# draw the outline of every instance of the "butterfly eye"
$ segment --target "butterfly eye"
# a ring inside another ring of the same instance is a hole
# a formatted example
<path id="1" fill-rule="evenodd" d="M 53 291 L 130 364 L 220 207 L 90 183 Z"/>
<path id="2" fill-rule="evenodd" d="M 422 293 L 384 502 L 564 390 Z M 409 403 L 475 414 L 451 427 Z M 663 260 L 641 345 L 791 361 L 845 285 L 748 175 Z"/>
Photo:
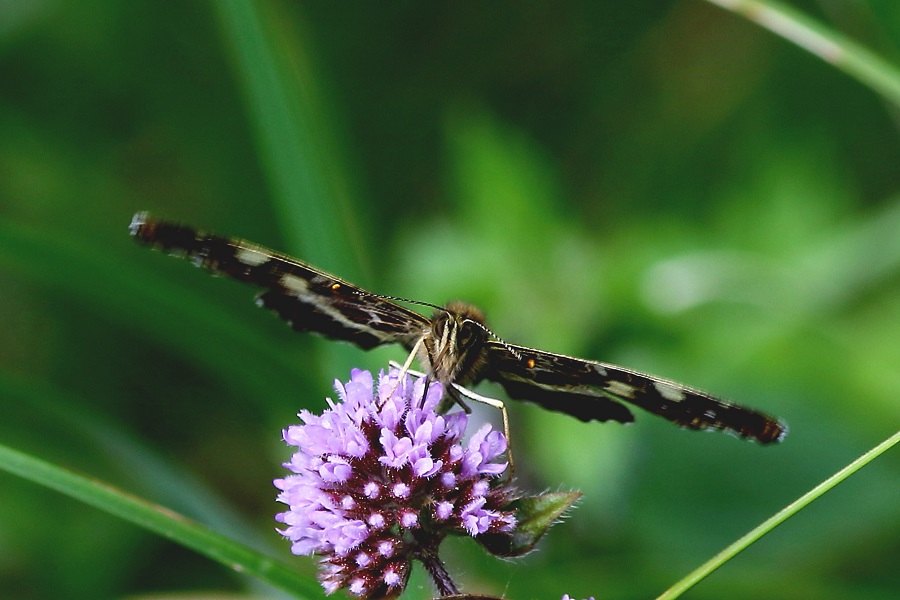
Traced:
<path id="1" fill-rule="evenodd" d="M 439 318 L 434 320 L 432 326 L 432 330 L 434 335 L 439 338 L 443 337 L 444 332 L 446 327 L 446 320 Z"/>
<path id="2" fill-rule="evenodd" d="M 478 329 L 474 323 L 470 321 L 463 321 L 459 329 L 457 336 L 457 342 L 460 347 L 467 347 L 473 344 L 478 338 Z"/>

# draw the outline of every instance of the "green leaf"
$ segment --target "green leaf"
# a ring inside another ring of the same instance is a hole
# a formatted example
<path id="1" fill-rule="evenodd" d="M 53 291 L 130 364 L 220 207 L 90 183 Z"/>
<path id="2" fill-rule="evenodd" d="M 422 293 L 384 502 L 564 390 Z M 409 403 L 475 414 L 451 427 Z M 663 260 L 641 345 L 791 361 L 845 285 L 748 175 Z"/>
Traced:
<path id="1" fill-rule="evenodd" d="M 286 565 L 234 541 L 184 516 L 136 497 L 96 480 L 72 472 L 0 444 L 0 468 L 14 474 L 60 492 L 133 523 L 194 550 L 237 572 L 254 577 L 299 597 L 320 597 L 322 593 L 318 585 L 308 577 L 304 577 Z"/>
<path id="2" fill-rule="evenodd" d="M 515 510 L 517 521 L 516 529 L 511 534 L 485 534 L 476 538 L 488 551 L 495 555 L 507 557 L 521 556 L 531 551 L 539 540 L 582 495 L 581 492 L 558 492 L 516 499 L 505 510 Z"/>

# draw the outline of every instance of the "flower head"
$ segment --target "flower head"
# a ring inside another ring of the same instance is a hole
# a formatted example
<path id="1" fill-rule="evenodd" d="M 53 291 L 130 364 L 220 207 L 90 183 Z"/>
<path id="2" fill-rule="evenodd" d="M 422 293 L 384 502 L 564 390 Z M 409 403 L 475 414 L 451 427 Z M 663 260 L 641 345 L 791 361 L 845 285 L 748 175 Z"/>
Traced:
<path id="1" fill-rule="evenodd" d="M 304 424 L 289 426 L 284 432 L 285 441 L 298 449 L 285 466 L 293 473 L 274 482 L 279 491 L 278 500 L 288 505 L 288 510 L 277 515 L 281 534 L 292 542 L 292 553 L 321 555 L 320 581 L 328 594 L 345 587 L 353 594 L 365 598 L 399 595 L 407 583 L 412 559 L 422 560 L 434 575 L 437 546 L 449 532 L 474 536 L 511 533 L 517 523 L 512 511 L 504 510 L 511 500 L 511 490 L 498 478 L 508 466 L 502 457 L 506 449 L 506 438 L 486 424 L 465 443 L 461 442 L 468 418 L 462 411 L 439 415 L 436 410 L 444 394 L 440 383 L 431 382 L 426 392 L 424 379 L 400 378 L 397 370 L 379 374 L 377 389 L 369 371 L 352 370 L 350 382 L 335 385 L 340 402 L 329 401 L 329 407 L 319 416 L 304 410 L 298 415 Z"/>

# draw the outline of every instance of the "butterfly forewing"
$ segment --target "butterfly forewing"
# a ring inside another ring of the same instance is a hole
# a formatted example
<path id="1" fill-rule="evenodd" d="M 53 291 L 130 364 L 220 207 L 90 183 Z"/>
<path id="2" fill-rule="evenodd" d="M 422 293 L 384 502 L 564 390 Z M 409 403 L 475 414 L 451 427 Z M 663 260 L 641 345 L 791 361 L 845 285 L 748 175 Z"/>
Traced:
<path id="1" fill-rule="evenodd" d="M 258 304 L 274 311 L 296 330 L 316 332 L 332 339 L 352 342 L 365 350 L 383 344 L 399 344 L 411 348 L 429 327 L 429 321 L 419 314 L 388 300 L 371 294 L 347 282 L 295 259 L 254 244 L 213 235 L 185 226 L 157 220 L 144 213 L 140 213 L 133 218 L 131 230 L 137 240 L 175 255 L 181 255 L 212 272 L 250 283 L 265 290 L 258 296 Z"/>
<path id="2" fill-rule="evenodd" d="M 760 412 L 721 400 L 706 393 L 675 382 L 605 363 L 587 360 L 491 341 L 486 345 L 488 369 L 484 376 L 501 384 L 512 397 L 532 400 L 549 409 L 566 413 L 583 420 L 614 420 L 626 422 L 634 419 L 629 410 L 617 400 L 642 408 L 683 427 L 700 430 L 720 430 L 763 443 L 779 442 L 786 435 L 787 429 L 783 423 Z"/>

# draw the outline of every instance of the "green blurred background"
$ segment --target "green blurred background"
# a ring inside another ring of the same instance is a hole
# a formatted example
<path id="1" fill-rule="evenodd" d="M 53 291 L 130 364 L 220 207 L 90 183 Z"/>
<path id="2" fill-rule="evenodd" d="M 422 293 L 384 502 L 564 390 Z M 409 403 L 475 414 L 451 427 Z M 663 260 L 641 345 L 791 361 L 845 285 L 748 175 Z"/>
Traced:
<path id="1" fill-rule="evenodd" d="M 685 432 L 642 412 L 634 426 L 587 424 L 514 402 L 510 407 L 518 475 L 525 489 L 581 489 L 584 501 L 528 558 L 499 562 L 465 539 L 447 544 L 445 559 L 464 591 L 521 599 L 595 596 L 604 600 L 653 597 L 765 518 L 899 428 L 900 404 L 900 144 L 897 109 L 837 70 L 758 27 L 699 0 L 541 3 L 337 3 L 149 2 L 6 0 L 0 11 L 0 442 L 151 498 L 313 573 L 313 560 L 293 557 L 274 530 L 274 478 L 289 455 L 279 436 L 301 407 L 321 408 L 334 378 L 346 378 L 351 365 L 377 369 L 405 355 L 398 349 L 369 354 L 295 333 L 252 304 L 252 290 L 134 245 L 126 233 L 131 214 L 140 209 L 284 250 L 376 291 L 435 302 L 464 298 L 486 309 L 492 328 L 509 341 L 628 366 L 681 380 L 779 415 L 792 427 L 783 445 L 764 448 L 725 436 Z M 276 596 L 214 562 L 56 493 L 0 472 L 0 599 L 199 597 L 203 593 Z M 900 457 L 895 450 L 829 494 L 689 592 L 689 598 L 898 598 L 900 592 Z M 900 60 L 900 3 L 874 1 L 794 3 L 894 60 Z M 428 598 L 432 590 L 419 572 L 407 597 Z"/>

